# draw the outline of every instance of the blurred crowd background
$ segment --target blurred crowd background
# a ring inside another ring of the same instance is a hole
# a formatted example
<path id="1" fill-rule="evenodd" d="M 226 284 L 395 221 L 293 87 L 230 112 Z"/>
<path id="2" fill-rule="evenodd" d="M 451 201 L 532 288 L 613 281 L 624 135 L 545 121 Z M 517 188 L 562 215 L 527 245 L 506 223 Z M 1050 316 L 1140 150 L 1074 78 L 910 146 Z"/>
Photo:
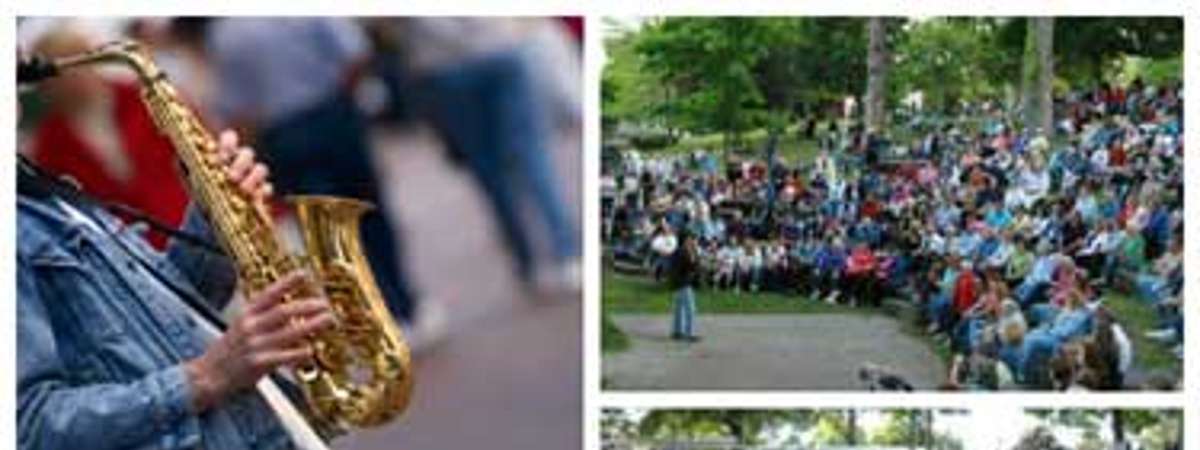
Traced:
<path id="1" fill-rule="evenodd" d="M 269 166 L 276 194 L 331 194 L 368 200 L 379 207 L 363 221 L 365 250 L 393 313 L 409 332 L 417 357 L 416 399 L 407 416 L 388 427 L 350 435 L 335 444 L 344 449 L 456 449 L 485 444 L 493 448 L 559 448 L 579 443 L 581 416 L 580 300 L 581 62 L 582 18 L 261 18 L 158 17 L 93 19 L 19 18 L 18 39 L 22 53 L 59 57 L 78 53 L 110 40 L 133 39 L 142 43 L 212 130 L 235 128 Z M 46 168 L 71 178 L 94 196 L 134 207 L 167 224 L 178 224 L 189 201 L 168 141 L 158 133 L 138 97 L 136 81 L 126 68 L 101 68 L 74 71 L 20 94 L 19 150 Z M 280 202 L 279 222 L 289 224 L 288 209 Z M 146 235 L 153 245 L 163 246 L 166 236 Z"/>

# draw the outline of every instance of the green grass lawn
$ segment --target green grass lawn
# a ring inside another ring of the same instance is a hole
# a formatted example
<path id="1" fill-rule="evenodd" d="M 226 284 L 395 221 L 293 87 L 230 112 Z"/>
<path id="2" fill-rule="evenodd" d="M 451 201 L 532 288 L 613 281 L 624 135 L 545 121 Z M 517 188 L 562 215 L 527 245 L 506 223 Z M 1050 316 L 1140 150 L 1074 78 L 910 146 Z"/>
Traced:
<path id="1" fill-rule="evenodd" d="M 631 344 L 628 338 L 608 317 L 612 314 L 670 314 L 673 293 L 671 289 L 646 277 L 617 274 L 606 268 L 602 273 L 602 330 L 601 343 L 602 353 L 616 353 L 626 350 Z M 826 314 L 830 313 L 887 315 L 882 309 L 868 308 L 855 308 L 839 304 L 833 305 L 804 296 L 773 293 L 744 293 L 737 295 L 730 291 L 716 291 L 708 289 L 698 289 L 696 293 L 697 308 L 701 314 Z M 952 356 L 947 345 L 939 345 L 913 322 L 905 320 L 902 324 L 902 331 L 927 343 L 937 356 L 948 366 Z"/>
<path id="2" fill-rule="evenodd" d="M 1133 345 L 1135 358 L 1134 365 L 1145 370 L 1166 370 L 1178 373 L 1181 368 L 1180 363 L 1170 351 L 1169 347 L 1145 337 L 1144 333 L 1157 327 L 1157 322 L 1154 311 L 1149 305 L 1131 296 L 1113 292 L 1106 295 L 1104 303 L 1113 313 L 1124 327 Z"/>
<path id="3" fill-rule="evenodd" d="M 817 142 L 813 140 L 806 140 L 800 139 L 797 127 L 789 127 L 781 137 L 776 150 L 787 162 L 792 163 L 799 161 L 810 161 L 815 158 L 818 151 Z M 720 151 L 722 144 L 722 136 L 719 132 L 714 134 L 698 135 L 683 138 L 673 145 L 660 149 L 650 150 L 646 153 L 677 153 L 688 152 L 701 148 L 711 151 Z M 761 155 L 768 138 L 767 129 L 756 129 L 743 134 L 742 138 L 745 147 L 755 155 Z"/>
<path id="4" fill-rule="evenodd" d="M 607 269 L 602 272 L 602 308 L 604 320 L 602 326 L 602 353 L 622 352 L 631 345 L 627 337 L 607 317 L 612 314 L 671 314 L 672 290 L 645 277 L 616 274 Z M 798 314 L 844 313 L 851 314 L 885 314 L 883 310 L 871 308 L 855 308 L 816 301 L 804 296 L 769 293 L 744 293 L 737 295 L 729 291 L 718 291 L 699 289 L 696 294 L 697 306 L 702 314 L 736 313 L 741 314 L 765 313 Z M 1181 366 L 1167 347 L 1144 337 L 1144 333 L 1156 326 L 1153 309 L 1134 298 L 1116 293 L 1106 295 L 1105 303 L 1121 321 L 1133 343 L 1135 355 L 1135 366 L 1142 370 L 1178 372 Z M 905 332 L 926 342 L 941 359 L 948 364 L 952 357 L 949 347 L 933 339 L 908 319 L 903 324 Z"/>
<path id="5" fill-rule="evenodd" d="M 739 296 L 730 291 L 717 291 L 706 289 L 698 289 L 696 293 L 697 308 L 704 314 L 737 313 L 743 314 L 764 313 L 788 313 L 797 314 L 820 313 L 849 313 L 862 312 L 865 310 L 839 305 L 832 305 L 800 296 L 789 296 L 773 293 L 752 293 L 744 292 Z M 640 314 L 670 314 L 673 291 L 663 285 L 645 277 L 620 275 L 605 269 L 602 278 L 602 308 L 605 313 Z"/>
<path id="6" fill-rule="evenodd" d="M 608 313 L 602 314 L 601 345 L 603 353 L 618 352 L 626 350 L 630 344 L 628 336 L 618 327 L 612 321 Z"/>

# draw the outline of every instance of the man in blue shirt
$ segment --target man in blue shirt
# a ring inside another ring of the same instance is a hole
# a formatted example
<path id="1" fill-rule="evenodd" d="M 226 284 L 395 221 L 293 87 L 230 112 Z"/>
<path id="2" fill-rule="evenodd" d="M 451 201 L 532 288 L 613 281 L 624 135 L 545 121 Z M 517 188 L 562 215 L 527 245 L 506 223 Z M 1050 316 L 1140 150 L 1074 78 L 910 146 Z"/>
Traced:
<path id="1" fill-rule="evenodd" d="M 312 298 L 282 302 L 284 295 L 304 281 L 301 273 L 292 273 L 260 292 L 248 294 L 243 312 L 222 334 L 208 318 L 230 301 L 236 281 L 235 269 L 221 252 L 176 239 L 164 254 L 153 250 L 139 236 L 138 227 L 128 226 L 74 190 L 22 160 L 18 184 L 17 241 L 17 443 L 21 450 L 93 449 L 191 449 L 226 450 L 295 448 L 280 422 L 278 405 L 261 384 L 280 388 L 264 377 L 278 368 L 311 360 L 312 350 L 305 342 L 306 337 L 331 325 L 334 320 L 326 299 Z M 230 180 L 262 208 L 271 192 L 265 167 L 256 163 L 252 150 L 238 147 L 235 134 L 222 134 L 219 146 Z M 203 217 L 193 207 L 181 233 L 196 240 L 212 241 Z"/>

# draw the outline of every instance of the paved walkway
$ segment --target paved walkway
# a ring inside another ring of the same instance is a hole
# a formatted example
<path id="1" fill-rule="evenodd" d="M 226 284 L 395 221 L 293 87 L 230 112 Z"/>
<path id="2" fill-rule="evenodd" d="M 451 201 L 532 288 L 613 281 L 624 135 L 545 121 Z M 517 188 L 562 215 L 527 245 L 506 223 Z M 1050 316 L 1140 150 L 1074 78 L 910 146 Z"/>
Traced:
<path id="1" fill-rule="evenodd" d="M 901 375 L 919 389 L 933 389 L 944 379 L 946 373 L 942 362 L 924 342 L 903 332 L 899 321 L 886 317 L 852 314 L 754 314 L 699 315 L 697 324 L 702 340 L 691 345 L 668 340 L 670 321 L 669 315 L 613 315 L 613 321 L 631 338 L 631 347 L 626 351 L 606 356 L 603 362 L 603 378 L 611 389 L 760 389 L 783 390 L 856 390 L 864 388 L 856 375 L 865 361 L 884 366 Z"/>
<path id="2" fill-rule="evenodd" d="M 443 344 L 417 356 L 413 404 L 402 418 L 382 428 L 359 431 L 335 441 L 335 450 L 435 450 L 486 449 L 555 450 L 578 447 L 582 437 L 582 369 L 581 296 L 533 301 L 524 297 L 512 274 L 510 260 L 502 246 L 491 212 L 472 179 L 445 159 L 438 143 L 426 131 L 384 129 L 376 131 L 377 163 L 383 173 L 404 234 L 405 256 L 411 277 L 421 292 L 445 307 L 449 334 Z M 566 201 L 578 212 L 582 155 L 577 138 L 554 149 L 553 156 Z M 534 222 L 534 235 L 546 236 Z"/>

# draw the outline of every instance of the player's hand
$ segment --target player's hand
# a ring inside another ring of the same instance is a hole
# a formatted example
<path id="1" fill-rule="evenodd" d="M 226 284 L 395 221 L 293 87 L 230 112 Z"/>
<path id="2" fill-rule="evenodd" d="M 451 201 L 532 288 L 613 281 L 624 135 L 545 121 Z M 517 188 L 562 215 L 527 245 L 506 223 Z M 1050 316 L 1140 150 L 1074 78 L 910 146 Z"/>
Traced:
<path id="1" fill-rule="evenodd" d="M 257 161 L 255 152 L 251 147 L 240 146 L 237 133 L 231 130 L 226 130 L 219 135 L 217 156 L 225 167 L 228 178 L 233 183 L 246 195 L 254 201 L 265 213 L 274 193 L 273 185 L 269 181 L 269 171 L 267 167 Z"/>
<path id="2" fill-rule="evenodd" d="M 193 389 L 193 407 L 198 413 L 207 410 L 240 390 L 252 387 L 259 379 L 279 367 L 297 365 L 311 361 L 312 349 L 306 342 L 307 337 L 334 325 L 334 317 L 325 298 L 307 298 L 284 302 L 285 295 L 306 281 L 302 272 L 293 272 L 264 289 L 250 296 L 244 312 L 221 337 L 210 345 L 204 354 L 184 365 Z"/>

